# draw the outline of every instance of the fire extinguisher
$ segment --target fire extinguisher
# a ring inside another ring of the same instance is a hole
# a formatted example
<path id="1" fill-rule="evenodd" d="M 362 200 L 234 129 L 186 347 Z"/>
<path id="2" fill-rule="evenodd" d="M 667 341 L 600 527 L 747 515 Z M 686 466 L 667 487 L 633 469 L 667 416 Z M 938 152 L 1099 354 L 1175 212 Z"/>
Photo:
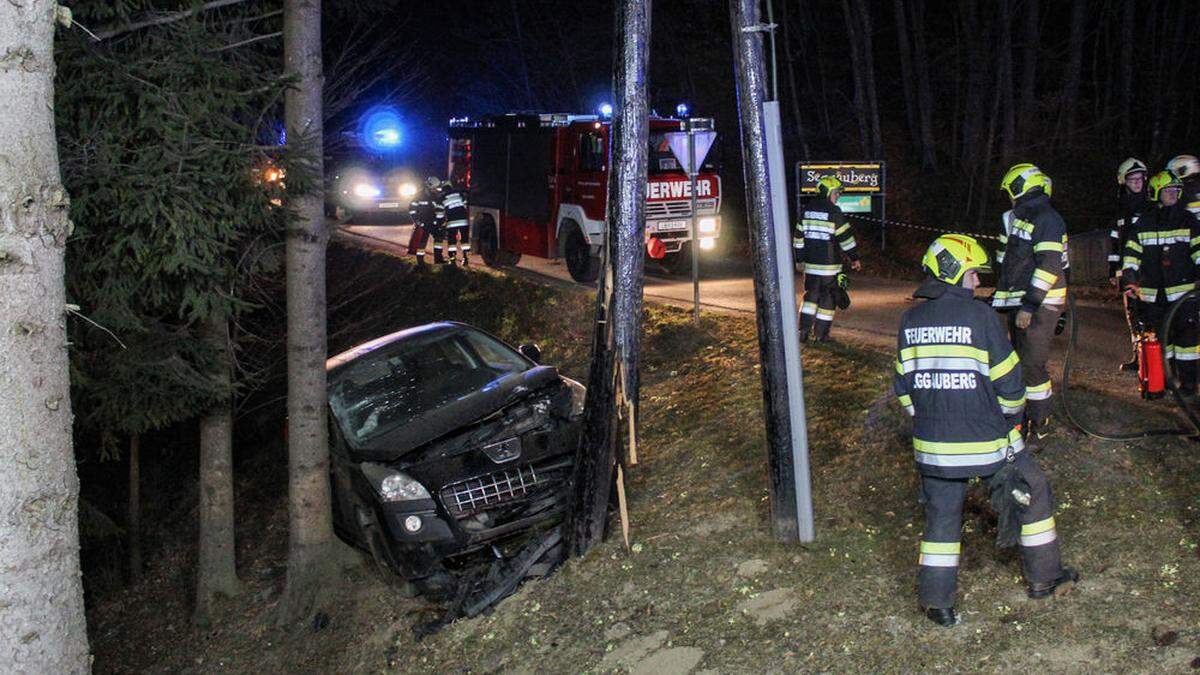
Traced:
<path id="1" fill-rule="evenodd" d="M 1146 333 L 1140 337 L 1137 344 L 1139 388 L 1142 397 L 1146 399 L 1154 399 L 1162 397 L 1165 392 L 1165 374 L 1163 370 L 1163 358 L 1162 345 L 1154 333 Z"/>

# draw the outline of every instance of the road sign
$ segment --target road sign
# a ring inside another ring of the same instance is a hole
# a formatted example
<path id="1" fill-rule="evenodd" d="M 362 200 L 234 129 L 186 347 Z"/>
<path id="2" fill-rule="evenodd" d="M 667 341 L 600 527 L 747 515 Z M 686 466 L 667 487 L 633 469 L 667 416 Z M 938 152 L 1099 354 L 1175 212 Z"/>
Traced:
<path id="1" fill-rule="evenodd" d="M 871 213 L 872 209 L 872 198 L 870 195 L 860 194 L 849 195 L 843 194 L 837 199 L 837 205 L 846 213 Z"/>
<path id="2" fill-rule="evenodd" d="M 797 169 L 801 193 L 815 193 L 817 184 L 820 178 L 827 175 L 834 175 L 842 181 L 846 193 L 882 194 L 884 190 L 884 162 L 824 162 L 820 163 L 799 163 Z"/>
<path id="3" fill-rule="evenodd" d="M 673 154 L 679 162 L 682 169 L 688 174 L 698 173 L 695 167 L 701 166 L 713 144 L 717 135 L 715 131 L 696 131 L 690 132 L 685 131 L 681 132 L 669 132 L 665 134 L 668 143 Z M 689 141 L 689 135 L 694 137 L 694 149 L 696 161 L 692 162 L 688 151 Z"/>

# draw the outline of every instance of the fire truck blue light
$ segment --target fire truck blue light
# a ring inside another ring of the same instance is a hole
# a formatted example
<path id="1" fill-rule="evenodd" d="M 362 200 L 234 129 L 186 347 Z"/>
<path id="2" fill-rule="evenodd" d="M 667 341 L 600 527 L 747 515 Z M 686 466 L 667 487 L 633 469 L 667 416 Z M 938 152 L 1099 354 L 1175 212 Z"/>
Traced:
<path id="1" fill-rule="evenodd" d="M 676 108 L 676 112 L 677 116 L 682 118 L 688 116 L 689 112 L 689 106 L 685 103 L 679 103 Z"/>
<path id="2" fill-rule="evenodd" d="M 359 133 L 361 141 L 374 150 L 380 152 L 388 152 L 396 149 L 402 144 L 402 127 L 399 114 L 395 109 L 388 106 L 378 106 L 368 111 L 361 119 Z"/>
<path id="3" fill-rule="evenodd" d="M 601 116 L 607 118 L 612 116 L 613 112 L 613 106 L 608 103 L 604 103 L 599 106 L 599 111 Z"/>

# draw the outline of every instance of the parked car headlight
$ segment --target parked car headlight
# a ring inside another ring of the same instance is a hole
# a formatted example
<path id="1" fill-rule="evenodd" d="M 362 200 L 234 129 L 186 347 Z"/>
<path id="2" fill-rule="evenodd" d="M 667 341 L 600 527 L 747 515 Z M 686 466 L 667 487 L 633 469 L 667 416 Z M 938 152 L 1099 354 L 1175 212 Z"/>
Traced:
<path id="1" fill-rule="evenodd" d="M 586 387 L 580 383 L 570 378 L 562 377 L 563 381 L 571 389 L 571 407 L 570 418 L 577 418 L 583 414 L 586 397 Z"/>
<path id="2" fill-rule="evenodd" d="M 409 182 L 403 182 L 400 187 L 400 194 L 402 198 L 410 199 L 416 195 L 418 190 L 416 184 Z"/>
<path id="3" fill-rule="evenodd" d="M 372 485 L 383 501 L 388 502 L 408 501 L 426 499 L 431 499 L 430 493 L 424 486 L 413 478 L 403 473 L 379 464 L 363 462 L 361 466 L 364 475 Z"/>

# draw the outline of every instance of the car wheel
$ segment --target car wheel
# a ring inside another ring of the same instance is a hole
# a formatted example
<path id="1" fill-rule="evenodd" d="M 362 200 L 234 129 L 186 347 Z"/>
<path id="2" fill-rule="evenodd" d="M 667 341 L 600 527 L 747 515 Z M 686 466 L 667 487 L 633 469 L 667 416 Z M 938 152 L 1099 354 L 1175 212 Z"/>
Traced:
<path id="1" fill-rule="evenodd" d="M 501 250 L 498 242 L 496 226 L 490 217 L 482 217 L 475 226 L 477 233 L 477 246 L 479 254 L 487 266 L 496 268 L 515 266 L 520 260 L 522 254 Z"/>
<path id="2" fill-rule="evenodd" d="M 567 268 L 573 280 L 580 283 L 590 283 L 596 280 L 599 272 L 600 262 L 598 258 L 592 255 L 590 247 L 578 225 L 572 223 L 567 225 L 563 247 L 563 252 Z"/>

